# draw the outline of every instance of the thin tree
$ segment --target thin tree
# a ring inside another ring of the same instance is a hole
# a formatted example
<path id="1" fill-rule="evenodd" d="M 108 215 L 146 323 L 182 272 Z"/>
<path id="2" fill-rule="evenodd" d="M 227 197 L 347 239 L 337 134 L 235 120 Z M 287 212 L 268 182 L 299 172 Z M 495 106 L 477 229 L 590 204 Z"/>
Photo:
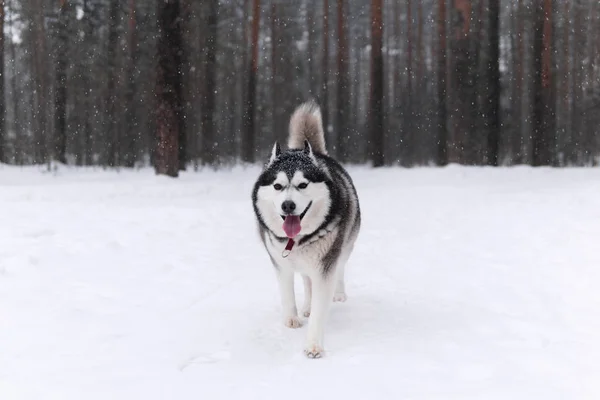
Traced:
<path id="1" fill-rule="evenodd" d="M 272 135 L 277 139 L 281 122 L 280 119 L 280 108 L 281 104 L 280 95 L 281 88 L 279 83 L 280 79 L 280 67 L 279 67 L 281 58 L 280 54 L 281 48 L 280 26 L 280 21 L 278 17 L 278 10 L 276 1 L 272 1 L 270 10 L 271 36 L 271 79 L 272 125 Z"/>
<path id="2" fill-rule="evenodd" d="M 56 51 L 56 66 L 55 75 L 56 81 L 54 106 L 55 106 L 54 114 L 55 118 L 54 133 L 54 159 L 61 163 L 66 164 L 66 145 L 67 139 L 66 135 L 67 99 L 67 70 L 68 48 L 69 39 L 67 30 L 68 28 L 68 16 L 69 0 L 60 0 L 58 15 L 58 33 Z"/>
<path id="3" fill-rule="evenodd" d="M 597 67 L 600 65 L 600 4 L 593 2 L 590 6 L 592 9 L 590 13 L 590 43 L 588 51 L 588 61 L 589 65 L 588 69 L 589 89 L 589 103 L 587 115 L 587 127 L 588 145 L 590 149 L 590 159 L 591 165 L 596 166 L 598 153 L 600 142 L 600 136 L 596 128 L 600 123 L 600 68 Z"/>
<path id="4" fill-rule="evenodd" d="M 4 43 L 5 39 L 4 32 L 5 8 L 4 0 L 0 0 L 0 163 L 8 162 L 5 147 L 5 140 L 6 125 L 5 121 L 6 117 L 5 90 L 4 79 Z"/>
<path id="5" fill-rule="evenodd" d="M 19 102 L 19 96 L 17 96 L 17 82 L 20 74 L 17 65 L 16 46 L 13 40 L 8 40 L 11 61 L 11 72 L 12 74 L 11 81 L 13 119 L 13 128 L 16 140 L 15 145 L 15 161 L 17 165 L 23 165 L 24 147 L 24 139 L 22 133 L 21 108 Z M 11 35 L 15 30 L 15 26 L 17 22 L 14 0 L 11 0 L 8 4 L 8 8 L 10 13 L 11 27 Z M 0 30 L 0 36 L 3 36 L 1 32 Z M 0 135 L 0 142 L 2 140 Z M 1 142 L 0 147 L 2 147 Z"/>
<path id="6" fill-rule="evenodd" d="M 239 110 L 241 118 L 240 119 L 240 124 L 239 128 L 241 140 L 243 141 L 246 133 L 245 130 L 246 118 L 245 114 L 248 100 L 247 88 L 248 90 L 247 81 L 247 74 L 249 70 L 249 54 L 248 47 L 250 32 L 250 28 L 248 23 L 248 19 L 250 4 L 250 0 L 242 0 L 241 25 L 241 54 L 241 65 L 239 73 L 239 90 L 241 102 L 241 106 Z M 233 154 L 237 157 L 240 155 L 237 150 L 234 150 Z"/>
<path id="7" fill-rule="evenodd" d="M 582 111 L 581 99 L 583 98 L 582 93 L 582 66 L 583 62 L 582 58 L 582 45 L 585 41 L 585 37 L 581 31 L 583 23 L 583 16 L 580 1 L 572 0 L 573 15 L 571 24 L 572 44 L 572 54 L 573 60 L 570 71 L 572 88 L 571 89 L 572 101 L 571 116 L 572 130 L 571 134 L 572 142 L 572 162 L 581 167 L 582 163 L 583 144 L 582 125 L 581 117 Z"/>
<path id="8" fill-rule="evenodd" d="M 513 78 L 511 96 L 511 122 L 512 130 L 510 138 L 510 146 L 511 160 L 512 164 L 518 164 L 523 162 L 523 131 L 524 127 L 522 115 L 524 115 L 523 110 L 524 97 L 522 94 L 524 71 L 524 47 L 523 43 L 524 37 L 524 15 L 523 0 L 517 0 L 517 2 L 511 4 L 512 28 L 513 46 L 511 46 L 512 50 L 512 64 L 513 68 L 512 75 Z"/>
<path id="9" fill-rule="evenodd" d="M 594 40 L 595 44 L 594 51 L 593 62 L 596 66 L 600 65 L 600 5 L 596 4 L 595 7 L 595 20 L 593 24 L 595 28 Z M 593 75 L 593 80 L 594 84 L 592 97 L 593 105 L 596 109 L 600 109 L 600 68 L 595 68 L 595 71 Z M 600 135 L 595 132 L 593 142 L 594 140 L 593 149 L 594 151 L 592 163 L 594 166 L 598 166 L 598 156 L 600 153 Z M 594 113 L 595 119 L 590 121 L 593 127 L 600 125 L 599 113 Z"/>
<path id="10" fill-rule="evenodd" d="M 107 71 L 108 73 L 106 99 L 106 112 L 105 117 L 108 122 L 105 127 L 104 160 L 104 164 L 112 167 L 118 165 L 119 161 L 120 136 L 119 131 L 119 125 L 117 121 L 118 116 L 116 111 L 117 93 L 117 53 L 119 34 L 117 30 L 120 5 L 120 0 L 110 0 L 109 8 L 108 21 Z"/>
<path id="11" fill-rule="evenodd" d="M 450 142 L 450 152 L 449 157 L 450 161 L 470 164 L 472 160 L 467 157 L 470 148 L 467 150 L 469 139 L 473 133 L 472 109 L 476 103 L 475 86 L 472 78 L 473 66 L 473 52 L 471 51 L 473 30 L 471 26 L 472 20 L 472 0 L 452 0 L 450 11 L 452 27 L 450 45 L 449 92 Z"/>
<path id="12" fill-rule="evenodd" d="M 92 9 L 93 5 L 91 0 L 83 0 L 84 22 L 84 42 L 86 46 L 84 53 L 86 60 L 84 65 L 85 67 L 82 76 L 82 91 L 84 95 L 84 130 L 83 128 L 84 165 L 93 165 L 92 157 L 93 153 L 92 121 L 93 117 L 93 99 L 91 95 L 92 91 L 92 62 L 91 60 L 93 52 L 92 47 L 92 42 L 95 26 L 94 19 L 92 15 Z"/>
<path id="13" fill-rule="evenodd" d="M 182 36 L 180 6 L 179 0 L 170 0 L 168 1 L 159 1 L 158 12 L 158 22 L 159 34 L 157 42 L 157 53 L 158 59 L 157 68 L 156 95 L 157 103 L 156 124 L 157 130 L 156 134 L 157 144 L 155 155 L 155 170 L 157 174 L 162 174 L 174 177 L 178 177 L 179 165 L 179 145 L 180 133 L 182 129 L 180 116 L 182 101 L 182 84 L 180 71 L 182 67 Z"/>
<path id="14" fill-rule="evenodd" d="M 391 103 L 390 108 L 395 115 L 399 103 L 398 99 L 400 91 L 399 89 L 400 83 L 400 76 L 401 72 L 400 63 L 400 58 L 399 43 L 401 40 L 401 33 L 400 0 L 394 0 L 392 14 L 393 12 L 393 33 L 395 53 L 392 57 L 391 63 L 391 69 L 393 72 L 390 95 L 390 101 Z"/>
<path id="15" fill-rule="evenodd" d="M 565 163 L 568 164 L 574 162 L 574 144 L 573 135 L 574 129 L 573 112 L 572 112 L 574 105 L 572 101 L 574 76 L 576 71 L 571 60 L 574 48 L 573 44 L 573 24 L 571 23 L 573 16 L 573 6 L 572 2 L 565 2 L 563 10 L 563 57 L 564 61 L 562 74 L 563 76 L 562 88 L 563 92 L 562 101 L 563 126 L 562 149 L 565 154 Z"/>
<path id="16" fill-rule="evenodd" d="M 256 92 L 258 69 L 258 44 L 260 21 L 260 0 L 253 0 L 253 14 L 251 38 L 251 59 L 248 68 L 248 83 L 246 95 L 247 95 L 244 111 L 244 127 L 241 140 L 242 150 L 242 161 L 252 163 L 255 161 L 255 114 Z"/>
<path id="17" fill-rule="evenodd" d="M 597 15 L 598 2 L 591 1 L 589 5 L 588 16 L 588 23 L 587 32 L 588 42 L 586 51 L 587 53 L 587 69 L 585 73 L 586 77 L 586 84 L 587 88 L 585 96 L 586 106 L 585 105 L 584 122 L 586 131 L 585 136 L 586 156 L 584 161 L 586 165 L 593 164 L 595 153 L 595 127 L 594 114 L 598 114 L 598 110 L 594 108 L 594 100 L 593 96 L 595 83 L 594 78 L 594 69 L 596 68 L 595 59 L 595 46 L 598 46 L 594 39 L 594 28 L 597 23 L 596 19 Z"/>
<path id="18" fill-rule="evenodd" d="M 417 90 L 419 91 L 423 89 L 423 78 L 425 74 L 426 70 L 426 66 L 425 47 L 423 38 L 424 34 L 423 29 L 424 22 L 423 17 L 423 3 L 418 1 L 417 8 L 417 41 L 416 39 L 417 57 L 416 65 L 417 67 L 416 76 Z M 419 93 L 419 97 L 421 97 L 423 93 Z"/>
<path id="19" fill-rule="evenodd" d="M 345 4 L 344 0 L 337 0 L 337 33 L 338 37 L 337 46 L 337 71 L 338 75 L 337 79 L 336 110 L 336 154 L 338 159 L 342 162 L 346 161 L 347 157 L 346 143 L 348 142 L 347 120 L 349 117 L 350 108 L 349 89 L 348 50 L 347 32 L 346 21 Z"/>
<path id="20" fill-rule="evenodd" d="M 532 166 L 552 165 L 553 161 L 554 117 L 554 89 L 552 65 L 552 0 L 544 0 L 543 8 L 536 10 L 534 26 L 533 49 L 533 68 L 534 76 L 533 89 L 534 93 L 533 116 L 533 143 Z"/>
<path id="21" fill-rule="evenodd" d="M 219 0 L 210 0 L 208 6 L 207 36 L 204 49 L 205 53 L 205 84 L 203 92 L 202 121 L 202 164 L 214 165 L 216 158 L 216 148 L 214 130 L 214 120 L 216 97 L 215 93 L 217 73 L 216 62 Z"/>
<path id="22" fill-rule="evenodd" d="M 136 108 L 135 104 L 136 88 L 136 67 L 138 59 L 138 47 L 137 36 L 138 32 L 136 14 L 136 0 L 129 0 L 129 8 L 128 59 L 127 70 L 126 74 L 127 78 L 125 100 L 126 100 L 125 123 L 123 154 L 123 165 L 130 168 L 134 166 L 136 159 L 136 148 L 138 136 L 138 129 L 136 117 Z"/>
<path id="23" fill-rule="evenodd" d="M 413 130 L 414 117 L 413 112 L 413 33 L 412 0 L 407 0 L 407 27 L 406 42 L 407 48 L 406 71 L 406 78 L 407 86 L 405 94 L 405 100 L 404 104 L 405 108 L 402 135 L 402 148 L 400 161 L 402 165 L 407 167 L 412 165 L 415 150 L 414 141 L 415 134 Z"/>
<path id="24" fill-rule="evenodd" d="M 382 53 L 383 41 L 382 39 L 383 35 L 382 0 L 372 0 L 371 5 L 371 89 L 370 97 L 369 118 L 370 141 L 372 146 L 371 157 L 374 168 L 384 166 L 384 151 L 385 147 L 383 123 L 383 57 Z"/>
<path id="25" fill-rule="evenodd" d="M 447 73 L 446 26 L 446 0 L 438 0 L 438 11 L 437 22 L 438 44 L 437 67 L 437 100 L 438 104 L 437 121 L 437 151 L 436 160 L 438 166 L 445 166 L 448 162 L 448 156 L 447 145 L 448 141 L 447 122 L 447 95 L 446 97 L 447 83 L 446 79 Z"/>
<path id="26" fill-rule="evenodd" d="M 329 75 L 329 0 L 323 0 L 323 45 L 322 68 L 322 88 L 321 99 L 322 119 L 326 137 L 328 137 L 329 127 L 329 99 L 328 95 Z"/>
<path id="27" fill-rule="evenodd" d="M 318 93 L 317 77 L 314 66 L 315 52 L 315 7 L 314 1 L 307 1 L 306 6 L 306 16 L 307 38 L 307 58 L 308 91 L 309 95 L 314 98 Z"/>
<path id="28" fill-rule="evenodd" d="M 423 1 L 417 2 L 417 16 L 416 20 L 417 24 L 416 32 L 416 61 L 415 84 L 412 95 L 415 106 L 412 112 L 415 118 L 413 141 L 414 150 L 413 163 L 417 162 L 424 163 L 424 142 L 425 136 L 423 132 L 429 132 L 429 127 L 426 126 L 426 121 L 425 117 L 428 109 L 428 103 L 425 98 L 427 91 L 427 87 L 424 76 L 427 72 L 426 63 L 423 26 L 424 25 L 423 8 Z"/>
<path id="29" fill-rule="evenodd" d="M 48 168 L 50 168 L 49 146 L 51 142 L 48 137 L 47 115 L 48 93 L 47 59 L 46 40 L 46 33 L 44 20 L 45 4 L 43 0 L 35 0 L 34 5 L 34 12 L 31 22 L 33 25 L 34 49 L 32 58 L 34 79 L 34 107 L 32 111 L 35 124 L 35 162 L 41 164 L 48 162 Z"/>
<path id="30" fill-rule="evenodd" d="M 179 60 L 177 66 L 177 73 L 179 77 L 179 84 L 178 101 L 177 114 L 179 130 L 178 147 L 178 167 L 179 171 L 185 171 L 188 160 L 187 147 L 186 122 L 184 93 L 183 90 L 184 81 L 187 77 L 187 71 L 184 67 L 187 63 L 187 54 L 183 36 L 184 26 L 188 14 L 184 12 L 184 6 L 181 4 L 187 0 L 176 0 L 180 2 L 179 11 L 179 16 L 177 20 L 178 40 L 172 45 L 176 46 L 175 50 L 179 56 Z"/>
<path id="31" fill-rule="evenodd" d="M 484 48 L 484 44 L 488 42 L 487 37 L 490 33 L 485 31 L 486 19 L 485 9 L 486 1 L 480 1 L 476 11 L 473 7 L 471 17 L 473 20 L 471 27 L 472 32 L 469 51 L 472 55 L 472 60 L 469 75 L 473 86 L 472 95 L 475 102 L 475 106 L 469 108 L 472 129 L 468 137 L 465 138 L 468 163 L 472 165 L 483 165 L 488 155 L 488 149 L 489 137 L 488 122 L 485 117 L 488 110 L 488 101 L 490 89 L 487 85 L 489 81 L 489 73 L 486 68 L 489 64 L 489 45 Z"/>
<path id="32" fill-rule="evenodd" d="M 487 68 L 488 80 L 487 89 L 488 97 L 485 108 L 488 128 L 488 154 L 487 161 L 490 166 L 498 166 L 499 158 L 500 134 L 500 74 L 499 70 L 500 54 L 500 47 L 499 42 L 500 32 L 499 16 L 500 12 L 499 5 L 499 0 L 489 0 L 488 10 L 489 24 L 488 28 L 489 40 L 489 62 Z"/>

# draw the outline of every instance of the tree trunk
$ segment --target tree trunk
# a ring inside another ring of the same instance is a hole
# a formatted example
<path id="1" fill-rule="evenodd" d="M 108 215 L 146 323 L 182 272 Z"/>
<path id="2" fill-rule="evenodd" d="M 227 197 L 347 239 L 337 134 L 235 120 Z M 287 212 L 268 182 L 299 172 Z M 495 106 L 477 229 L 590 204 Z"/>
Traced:
<path id="1" fill-rule="evenodd" d="M 322 82 L 321 105 L 323 126 L 326 138 L 329 138 L 329 96 L 328 98 L 329 73 L 329 0 L 323 0 L 323 45 L 322 68 Z"/>
<path id="2" fill-rule="evenodd" d="M 16 46 L 13 40 L 9 41 L 10 56 L 12 60 L 12 66 L 11 70 L 12 74 L 11 81 L 12 98 L 13 118 L 13 128 L 15 135 L 15 163 L 18 165 L 23 165 L 24 151 L 25 153 L 22 125 L 24 121 L 21 121 L 21 109 L 19 103 L 19 97 L 17 91 L 17 81 L 20 74 L 17 68 Z M 11 22 L 11 31 L 15 30 L 15 25 L 16 19 L 15 15 L 14 0 L 10 0 L 8 8 L 10 12 Z M 2 30 L 0 30 L 0 36 L 2 36 Z M 0 133 L 0 141 L 2 140 Z"/>
<path id="3" fill-rule="evenodd" d="M 437 25 L 438 37 L 437 76 L 437 100 L 438 104 L 437 121 L 437 165 L 444 166 L 448 164 L 448 151 L 447 147 L 448 143 L 447 120 L 447 97 L 446 93 L 447 87 L 447 59 L 446 40 L 447 36 L 446 31 L 446 0 L 438 0 L 438 8 Z"/>
<path id="4" fill-rule="evenodd" d="M 510 38 L 511 42 L 510 64 L 512 67 L 510 74 L 510 112 L 508 120 L 508 125 L 510 128 L 505 139 L 505 153 L 509 160 L 511 166 L 519 162 L 518 157 L 520 150 L 520 142 L 518 139 L 520 131 L 520 105 L 521 96 L 517 82 L 519 71 L 519 66 L 521 61 L 518 54 L 520 37 L 519 32 L 519 21 L 521 17 L 518 11 L 518 3 L 512 2 L 510 8 L 510 27 L 511 31 Z"/>
<path id="5" fill-rule="evenodd" d="M 533 143 L 532 166 L 552 165 L 553 161 L 552 153 L 554 132 L 554 103 L 552 73 L 552 19 L 552 0 L 544 0 L 543 9 L 536 10 L 534 30 L 533 47 L 534 51 L 533 58 L 533 66 L 534 78 L 533 87 L 534 91 L 533 128 Z"/>
<path id="6" fill-rule="evenodd" d="M 515 164 L 526 163 L 527 155 L 525 147 L 526 137 L 526 133 L 529 128 L 525 122 L 528 116 L 526 108 L 527 100 L 524 81 L 525 79 L 525 66 L 526 66 L 524 41 L 525 37 L 525 11 L 524 0 L 518 0 L 517 17 L 518 21 L 517 26 L 517 53 L 516 57 L 517 63 L 516 68 L 516 93 L 515 104 L 517 111 L 514 119 L 517 125 L 515 155 Z"/>
<path id="7" fill-rule="evenodd" d="M 596 4 L 595 20 L 594 24 L 595 30 L 594 38 L 595 44 L 593 61 L 594 59 L 594 65 L 599 66 L 600 64 L 600 5 Z M 593 80 L 594 84 L 592 98 L 593 96 L 593 106 L 595 110 L 600 110 L 600 68 L 595 68 L 594 76 Z M 600 134 L 596 131 L 594 131 L 594 142 L 593 147 L 594 151 L 592 165 L 597 166 L 598 165 L 597 158 L 600 154 Z M 595 118 L 590 129 L 594 128 L 600 124 L 599 111 L 593 114 Z"/>
<path id="8" fill-rule="evenodd" d="M 584 97 L 586 102 L 585 107 L 584 119 L 585 131 L 585 140 L 586 152 L 585 165 L 592 165 L 595 154 L 594 147 L 595 128 L 594 119 L 599 110 L 594 110 L 594 86 L 596 83 L 594 80 L 594 70 L 597 66 L 594 62 L 596 57 L 595 52 L 595 48 L 596 44 L 594 38 L 594 28 L 597 23 L 596 19 L 598 2 L 590 2 L 589 6 L 587 34 L 588 39 L 587 50 L 587 60 L 586 83 L 587 89 Z"/>
<path id="9" fill-rule="evenodd" d="M 470 115 L 469 117 L 472 127 L 471 134 L 465 139 L 466 147 L 466 156 L 470 165 L 483 165 L 488 155 L 489 130 L 488 121 L 485 117 L 489 106 L 487 102 L 490 97 L 490 90 L 492 89 L 487 86 L 489 82 L 489 72 L 487 69 L 489 62 L 488 45 L 485 49 L 483 45 L 488 42 L 484 30 L 486 22 L 485 19 L 485 0 L 479 0 L 477 11 L 473 9 L 471 18 L 473 19 L 471 28 L 472 32 L 469 51 L 472 55 L 472 59 L 469 75 L 473 84 L 473 90 L 471 95 L 474 101 L 474 106 L 469 108 Z"/>
<path id="10" fill-rule="evenodd" d="M 307 70 L 308 80 L 307 84 L 309 96 L 314 99 L 318 92 L 317 77 L 314 66 L 315 65 L 314 61 L 316 57 L 315 50 L 315 36 L 314 32 L 315 28 L 315 9 L 313 1 L 307 1 L 307 21 L 306 19 L 307 26 Z"/>
<path id="11" fill-rule="evenodd" d="M 498 166 L 499 160 L 500 134 L 500 74 L 499 70 L 500 54 L 500 46 L 499 42 L 500 32 L 499 17 L 500 11 L 499 4 L 499 0 L 489 0 L 488 12 L 489 22 L 488 30 L 489 40 L 489 61 L 487 69 L 488 78 L 487 93 L 489 97 L 484 108 L 487 111 L 485 117 L 487 121 L 488 130 L 488 150 L 487 159 L 488 165 L 494 166 Z"/>
<path id="12" fill-rule="evenodd" d="M 392 58 L 392 66 L 393 74 L 392 79 L 391 102 L 391 109 L 394 115 L 395 115 L 400 103 L 399 99 L 400 93 L 400 83 L 401 81 L 400 76 L 401 72 L 400 63 L 400 41 L 402 40 L 401 36 L 400 7 L 400 0 L 393 0 L 393 31 L 395 54 Z M 394 116 L 394 122 L 396 119 Z"/>
<path id="13" fill-rule="evenodd" d="M 413 126 L 415 133 L 413 137 L 414 152 L 413 163 L 420 164 L 424 163 L 426 158 L 425 151 L 426 144 L 425 143 L 426 135 L 423 133 L 431 130 L 426 126 L 424 117 L 427 111 L 427 102 L 425 98 L 427 95 L 427 88 L 425 80 L 425 75 L 427 71 L 426 65 L 424 35 L 423 2 L 419 0 L 417 7 L 416 61 L 415 88 L 413 91 L 413 100 L 416 107 L 412 109 L 415 119 Z"/>
<path id="14" fill-rule="evenodd" d="M 136 0 L 129 0 L 129 16 L 128 49 L 129 49 L 127 70 L 126 97 L 125 125 L 123 155 L 123 166 L 130 168 L 134 167 L 137 157 L 137 140 L 140 134 L 138 123 L 136 119 L 136 107 L 135 103 L 136 93 L 136 67 L 138 59 L 137 40 Z"/>
<path id="15" fill-rule="evenodd" d="M 475 86 L 472 75 L 474 59 L 471 49 L 473 31 L 471 27 L 472 2 L 468 0 L 452 0 L 451 16 L 452 16 L 451 26 L 453 27 L 450 43 L 451 54 L 450 77 L 450 102 L 449 106 L 450 112 L 450 151 L 449 158 L 451 162 L 469 164 L 473 162 L 468 156 L 470 152 L 469 140 L 473 134 L 472 110 L 476 103 Z"/>
<path id="16" fill-rule="evenodd" d="M 186 170 L 188 160 L 187 147 L 186 111 L 184 93 L 183 88 L 184 82 L 187 83 L 188 69 L 185 68 L 188 62 L 186 48 L 183 37 L 184 27 L 187 13 L 184 15 L 184 8 L 182 3 L 186 0 L 174 0 L 179 2 L 179 16 L 177 20 L 179 41 L 175 45 L 175 50 L 179 57 L 177 72 L 179 77 L 178 90 L 178 101 L 177 114 L 179 130 L 178 147 L 178 168 L 180 172 Z M 189 29 L 189 26 L 184 28 Z"/>
<path id="17" fill-rule="evenodd" d="M 5 40 L 4 31 L 5 9 L 4 0 L 0 0 L 0 163 L 4 163 L 7 162 L 6 142 L 6 114 L 5 93 L 4 76 L 5 78 L 4 67 L 4 47 Z M 14 59 L 13 62 L 17 62 Z"/>
<path id="18" fill-rule="evenodd" d="M 383 120 L 383 79 L 382 32 L 383 28 L 382 13 L 383 4 L 381 0 L 372 0 L 371 5 L 371 86 L 369 116 L 369 127 L 372 149 L 371 154 L 372 162 L 374 167 L 380 167 L 384 165 L 384 154 L 385 148 Z"/>
<path id="19" fill-rule="evenodd" d="M 347 153 L 346 144 L 349 138 L 347 126 L 347 122 L 350 117 L 350 103 L 349 94 L 348 45 L 346 27 L 346 19 L 345 4 L 344 0 L 337 0 L 337 32 L 338 36 L 337 51 L 337 69 L 338 75 L 336 99 L 337 106 L 336 107 L 336 154 L 339 161 L 344 163 L 347 159 Z"/>
<path id="20" fill-rule="evenodd" d="M 277 9 L 277 4 L 273 1 L 271 4 L 271 13 L 270 17 L 271 27 L 271 95 L 272 105 L 271 109 L 272 119 L 272 134 L 276 141 L 278 141 L 278 132 L 281 126 L 280 123 L 280 112 L 281 102 L 279 94 L 281 89 L 279 84 L 280 78 L 279 74 L 280 72 L 279 64 L 280 58 L 280 44 L 281 40 L 279 23 Z"/>
<path id="21" fill-rule="evenodd" d="M 91 63 L 88 63 L 88 69 L 83 74 L 82 80 L 84 99 L 84 153 L 84 165 L 93 165 L 93 160 L 92 115 L 93 101 L 91 98 Z M 85 46 L 91 46 L 91 38 L 93 34 L 94 26 L 92 19 L 90 5 L 90 0 L 84 0 L 83 7 L 85 22 L 84 34 L 85 36 Z M 86 57 L 91 57 L 92 52 L 88 49 L 85 53 Z"/>
<path id="22" fill-rule="evenodd" d="M 406 39 L 407 49 L 406 72 L 406 77 L 407 87 L 405 95 L 404 108 L 405 106 L 402 134 L 402 148 L 400 160 L 401 164 L 406 167 L 412 166 L 415 148 L 414 143 L 415 134 L 413 130 L 414 121 L 413 108 L 413 42 L 412 27 L 413 23 L 412 10 L 412 0 L 407 0 L 407 30 Z"/>
<path id="23" fill-rule="evenodd" d="M 202 115 L 202 164 L 215 165 L 216 161 L 216 153 L 217 149 L 214 131 L 214 120 L 216 100 L 216 93 L 215 95 L 217 74 L 216 61 L 219 2 L 219 0 L 209 0 L 209 6 L 207 32 L 208 33 L 205 46 L 205 84 L 203 96 Z"/>
<path id="24" fill-rule="evenodd" d="M 248 81 L 247 96 L 244 114 L 244 127 L 241 144 L 242 146 L 242 161 L 252 164 L 255 160 L 255 112 L 256 92 L 258 68 L 258 44 L 260 21 L 260 0 L 253 0 L 253 15 L 251 39 L 251 61 L 248 70 Z"/>
<path id="25" fill-rule="evenodd" d="M 56 79 L 55 98 L 54 155 L 54 159 L 59 162 L 65 164 L 67 163 L 66 156 L 66 113 L 67 91 L 67 68 L 68 46 L 69 39 L 67 30 L 68 28 L 68 12 L 69 4 L 68 0 L 60 0 L 59 6 L 58 25 L 58 33 L 56 53 Z"/>
<path id="26" fill-rule="evenodd" d="M 583 166 L 586 151 L 585 144 L 585 134 L 584 132 L 585 126 L 583 122 L 584 111 L 583 76 L 583 66 L 585 54 L 584 53 L 586 37 L 584 29 L 584 12 L 580 1 L 574 0 L 573 5 L 574 12 L 573 29 L 574 40 L 573 43 L 573 73 L 572 71 L 573 95 L 572 102 L 573 106 L 572 111 L 573 133 L 575 138 L 574 155 L 575 163 L 579 166 Z"/>
<path id="27" fill-rule="evenodd" d="M 239 140 L 242 141 L 245 134 L 245 126 L 246 120 L 245 113 L 248 101 L 247 86 L 247 74 L 249 70 L 249 60 L 248 41 L 250 34 L 248 19 L 250 0 L 243 0 L 242 7 L 242 62 L 240 74 L 240 86 L 241 106 L 239 110 L 240 114 Z M 238 157 L 240 156 L 237 149 L 238 147 L 236 142 L 236 150 L 234 154 Z"/>
<path id="28" fill-rule="evenodd" d="M 590 161 L 592 166 L 596 166 L 600 148 L 600 135 L 596 127 L 600 125 L 600 68 L 597 67 L 600 66 L 600 4 L 596 2 L 592 4 L 593 9 L 591 13 L 590 54 L 589 56 L 591 65 L 589 73 L 590 81 L 590 108 L 588 112 L 588 132 L 591 152 Z"/>
<path id="29" fill-rule="evenodd" d="M 156 91 L 157 105 L 157 146 L 155 156 L 155 169 L 157 174 L 163 174 L 177 178 L 179 169 L 179 142 L 181 127 L 182 84 L 180 71 L 182 67 L 182 39 L 180 5 L 179 0 L 170 0 L 169 2 L 159 1 L 158 14 L 158 25 L 160 33 L 157 42 L 157 53 L 158 57 Z"/>
<path id="30" fill-rule="evenodd" d="M 575 134 L 576 127 L 575 114 L 575 75 L 577 74 L 576 55 L 576 41 L 574 31 L 573 20 L 576 16 L 575 8 L 572 2 L 566 1 L 564 7 L 564 33 L 566 42 L 565 51 L 565 55 L 566 63 L 564 73 L 564 95 L 565 109 L 564 111 L 566 123 L 565 130 L 566 135 L 564 149 L 565 157 L 567 164 L 572 164 L 576 162 L 575 154 L 577 149 L 577 137 Z"/>
<path id="31" fill-rule="evenodd" d="M 48 102 L 47 70 L 46 63 L 47 52 L 46 47 L 46 33 L 44 20 L 45 6 L 43 0 L 36 0 L 33 20 L 35 43 L 32 60 L 34 64 L 34 78 L 35 108 L 33 112 L 35 120 L 35 155 L 36 163 L 42 164 L 50 161 L 49 153 L 50 141 L 48 137 L 47 114 L 46 106 Z"/>
<path id="32" fill-rule="evenodd" d="M 120 142 L 119 125 L 117 121 L 118 116 L 116 111 L 117 93 L 117 62 L 118 30 L 118 22 L 120 4 L 119 0 L 111 0 L 109 7 L 108 32 L 107 63 L 107 68 L 108 76 L 107 80 L 106 117 L 108 122 L 104 128 L 105 132 L 103 135 L 105 141 L 104 146 L 104 157 L 103 164 L 113 167 L 119 164 L 120 155 L 118 154 L 120 147 Z"/>

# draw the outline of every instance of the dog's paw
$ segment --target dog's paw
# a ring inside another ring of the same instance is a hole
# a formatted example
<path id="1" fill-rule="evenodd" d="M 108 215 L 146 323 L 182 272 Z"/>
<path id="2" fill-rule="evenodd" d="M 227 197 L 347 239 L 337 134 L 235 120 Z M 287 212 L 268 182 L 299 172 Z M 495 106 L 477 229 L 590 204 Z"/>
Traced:
<path id="1" fill-rule="evenodd" d="M 347 296 L 346 293 L 342 292 L 337 292 L 339 293 L 335 293 L 333 299 L 334 302 L 344 302 L 347 300 Z"/>
<path id="2" fill-rule="evenodd" d="M 301 315 L 307 318 L 310 317 L 311 312 L 311 308 L 310 305 L 308 306 L 306 306 L 301 309 Z"/>
<path id="3" fill-rule="evenodd" d="M 304 353 L 307 357 L 312 359 L 321 358 L 324 356 L 324 350 L 321 346 L 314 344 L 316 345 L 309 345 L 304 349 Z"/>
<path id="4" fill-rule="evenodd" d="M 294 329 L 302 327 L 302 323 L 298 316 L 290 316 L 290 317 L 286 317 L 284 320 L 284 324 L 286 327 Z"/>

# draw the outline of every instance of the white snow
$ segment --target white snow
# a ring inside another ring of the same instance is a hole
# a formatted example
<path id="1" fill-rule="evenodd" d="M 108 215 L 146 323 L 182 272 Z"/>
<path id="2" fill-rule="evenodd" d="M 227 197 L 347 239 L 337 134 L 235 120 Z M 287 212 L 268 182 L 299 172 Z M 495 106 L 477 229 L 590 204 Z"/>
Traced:
<path id="1" fill-rule="evenodd" d="M 361 200 L 364 225 L 346 271 L 349 301 L 334 304 L 325 334 L 326 358 L 307 360 L 301 351 L 306 329 L 292 330 L 282 326 L 275 275 L 257 235 L 249 196 L 258 168 L 216 172 L 186 173 L 178 180 L 155 176 L 151 170 L 113 172 L 62 168 L 57 174 L 0 166 L 0 399 L 335 399 L 600 399 L 600 169 L 465 168 L 372 170 L 364 167 L 351 168 Z M 298 304 L 302 301 L 301 279 L 296 280 Z"/>

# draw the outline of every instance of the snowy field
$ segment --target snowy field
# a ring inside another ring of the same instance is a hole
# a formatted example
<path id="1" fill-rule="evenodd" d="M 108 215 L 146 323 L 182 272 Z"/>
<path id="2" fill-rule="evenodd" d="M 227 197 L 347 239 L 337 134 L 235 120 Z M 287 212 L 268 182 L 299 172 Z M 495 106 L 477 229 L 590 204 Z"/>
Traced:
<path id="1" fill-rule="evenodd" d="M 363 228 L 346 271 L 348 302 L 333 304 L 325 338 L 326 358 L 309 361 L 301 352 L 306 329 L 292 330 L 282 326 L 275 276 L 267 255 L 257 236 L 250 201 L 251 186 L 259 169 L 189 173 L 176 180 L 155 176 L 151 170 L 114 172 L 62 169 L 57 174 L 0 166 L 0 399 L 112 399 L 486 399 L 600 399 L 600 169 L 499 169 L 450 167 L 443 169 L 384 169 L 351 168 L 363 207 Z M 297 299 L 302 300 L 301 279 L 296 279 Z"/>

